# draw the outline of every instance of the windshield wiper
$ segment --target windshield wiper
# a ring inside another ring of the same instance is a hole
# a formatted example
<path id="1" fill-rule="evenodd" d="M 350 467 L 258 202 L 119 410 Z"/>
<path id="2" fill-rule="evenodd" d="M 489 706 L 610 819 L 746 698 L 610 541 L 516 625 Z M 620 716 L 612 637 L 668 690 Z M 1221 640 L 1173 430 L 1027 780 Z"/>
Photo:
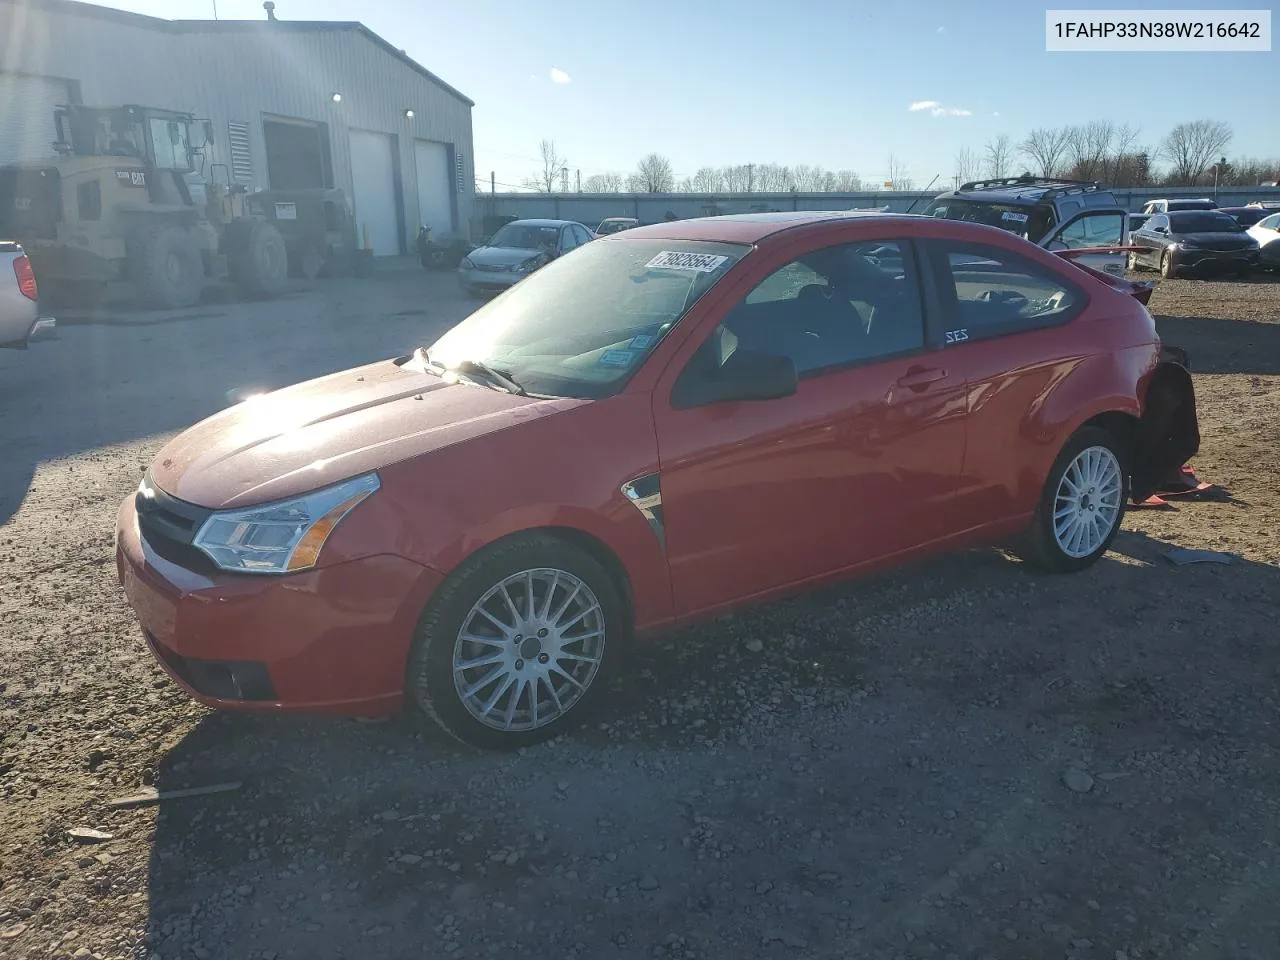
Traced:
<path id="1" fill-rule="evenodd" d="M 493 368 L 479 361 L 469 360 L 463 360 L 454 365 L 450 370 L 457 371 L 474 379 L 478 375 L 487 380 L 490 384 L 511 394 L 522 396 L 528 396 L 526 389 L 507 372 Z"/>
<path id="2" fill-rule="evenodd" d="M 438 375 L 442 374 L 446 368 L 439 361 L 431 359 L 427 347 L 419 346 L 415 351 L 415 355 L 429 371 Z"/>

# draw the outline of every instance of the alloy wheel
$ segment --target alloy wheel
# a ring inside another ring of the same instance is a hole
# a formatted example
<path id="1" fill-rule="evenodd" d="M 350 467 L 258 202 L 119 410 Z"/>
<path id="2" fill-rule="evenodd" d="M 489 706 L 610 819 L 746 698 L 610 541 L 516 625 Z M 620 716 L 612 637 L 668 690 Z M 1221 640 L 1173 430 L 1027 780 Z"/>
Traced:
<path id="1" fill-rule="evenodd" d="M 605 651 L 605 617 L 599 598 L 582 579 L 564 570 L 537 567 L 508 576 L 485 592 L 464 617 L 454 645 L 452 668 L 455 693 L 470 716 L 489 728 L 508 732 L 535 731 L 560 719 L 584 696 L 599 671 Z"/>
<path id="2" fill-rule="evenodd" d="M 1064 470 L 1054 498 L 1053 533 L 1058 546 L 1069 558 L 1080 559 L 1094 553 L 1107 539 L 1118 520 L 1124 488 L 1122 469 L 1115 453 L 1103 446 L 1091 446 L 1077 454 Z"/>

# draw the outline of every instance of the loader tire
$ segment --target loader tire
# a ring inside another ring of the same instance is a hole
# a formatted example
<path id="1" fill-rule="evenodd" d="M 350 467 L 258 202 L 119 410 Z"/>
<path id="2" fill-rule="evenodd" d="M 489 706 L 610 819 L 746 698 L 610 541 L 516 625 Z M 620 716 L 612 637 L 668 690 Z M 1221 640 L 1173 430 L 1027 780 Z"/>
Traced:
<path id="1" fill-rule="evenodd" d="M 263 220 L 239 219 L 228 224 L 225 240 L 225 246 L 230 274 L 246 297 L 265 298 L 277 295 L 285 288 L 288 275 L 288 254 L 283 237 L 275 226 Z"/>
<path id="2" fill-rule="evenodd" d="M 127 241 L 127 268 L 140 300 L 150 308 L 169 309 L 191 306 L 199 301 L 205 282 L 203 262 L 197 242 L 188 230 L 173 224 L 152 224 L 139 227 Z"/>

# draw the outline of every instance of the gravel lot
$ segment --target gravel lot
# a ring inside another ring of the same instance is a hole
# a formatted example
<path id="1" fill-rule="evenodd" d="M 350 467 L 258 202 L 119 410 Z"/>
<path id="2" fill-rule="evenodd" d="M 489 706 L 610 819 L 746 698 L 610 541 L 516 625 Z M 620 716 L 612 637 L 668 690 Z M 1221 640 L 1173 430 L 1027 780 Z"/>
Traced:
<path id="1" fill-rule="evenodd" d="M 318 958 L 534 956 L 717 958 L 1274 958 L 1280 938 L 1280 811 L 1276 622 L 1280 619 L 1280 283 L 1163 282 L 1152 300 L 1165 338 L 1192 351 L 1205 442 L 1194 466 L 1237 498 L 1130 514 L 1112 555 L 1077 577 L 1033 577 L 997 551 L 975 551 L 680 632 L 640 651 L 597 726 L 519 755 L 486 755 L 446 746 L 408 724 L 218 716 L 188 702 L 149 660 L 116 583 L 111 550 L 115 509 L 167 436 L 238 395 L 403 351 L 465 314 L 447 278 L 408 271 L 374 281 L 333 281 L 282 302 L 212 307 L 144 324 L 67 327 L 60 341 L 0 360 L 0 957 Z M 149 785 L 175 790 L 233 781 L 237 791 L 114 810 L 106 802 Z M 1162 554 L 1170 544 L 1235 552 L 1237 564 L 1175 567 Z M 67 830 L 97 827 L 112 838 L 78 843 Z"/>

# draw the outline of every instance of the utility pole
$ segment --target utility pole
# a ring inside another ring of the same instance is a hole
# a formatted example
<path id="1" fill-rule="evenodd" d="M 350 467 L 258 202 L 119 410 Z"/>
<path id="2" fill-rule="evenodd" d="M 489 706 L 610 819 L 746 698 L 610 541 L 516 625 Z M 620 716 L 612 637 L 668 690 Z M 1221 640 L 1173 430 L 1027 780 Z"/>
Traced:
<path id="1" fill-rule="evenodd" d="M 562 166 L 561 173 L 561 179 L 562 193 L 568 193 L 568 170 L 567 166 Z"/>
<path id="2" fill-rule="evenodd" d="M 581 173 L 580 169 L 576 169 L 576 193 L 582 193 L 581 177 Z"/>
<path id="3" fill-rule="evenodd" d="M 494 171 L 491 171 L 490 178 L 491 195 L 496 193 L 496 176 Z"/>

